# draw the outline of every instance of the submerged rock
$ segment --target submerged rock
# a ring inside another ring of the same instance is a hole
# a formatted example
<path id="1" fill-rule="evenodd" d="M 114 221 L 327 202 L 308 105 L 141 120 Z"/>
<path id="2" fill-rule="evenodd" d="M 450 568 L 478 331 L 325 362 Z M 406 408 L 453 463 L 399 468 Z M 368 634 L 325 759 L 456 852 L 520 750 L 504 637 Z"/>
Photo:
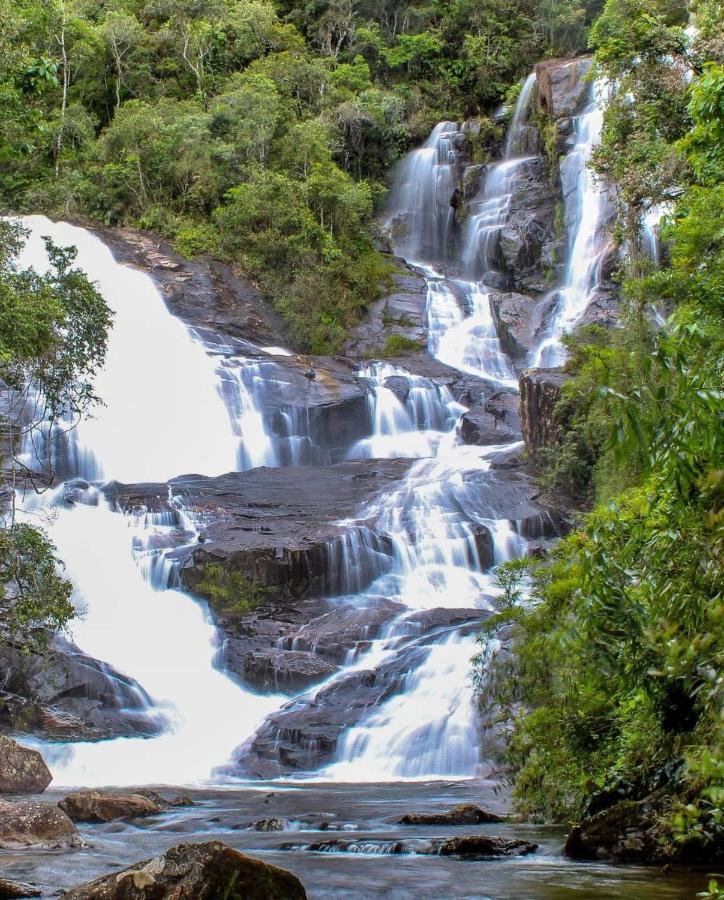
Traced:
<path id="1" fill-rule="evenodd" d="M 427 839 L 393 840 L 360 838 L 349 840 L 337 838 L 304 845 L 290 843 L 284 845 L 279 849 L 292 850 L 306 850 L 325 853 L 353 853 L 387 855 L 402 855 L 400 854 L 450 856 L 474 859 L 519 856 L 534 853 L 538 845 L 527 841 L 487 835 L 474 835 L 443 839 L 435 838 Z"/>
<path id="2" fill-rule="evenodd" d="M 12 881 L 0 876 L 0 900 L 10 900 L 10 898 L 17 898 L 38 897 L 42 895 L 42 891 L 34 886 L 30 884 Z"/>
<path id="3" fill-rule="evenodd" d="M 160 804 L 152 797 L 138 793 L 105 793 L 97 791 L 83 791 L 69 795 L 58 803 L 59 808 L 65 812 L 74 822 L 97 823 L 104 823 L 120 819 L 158 815 L 170 808 L 167 803 Z"/>
<path id="4" fill-rule="evenodd" d="M 222 900 L 305 900 L 306 893 L 300 880 L 291 873 L 247 856 L 218 841 L 196 844 L 182 844 L 172 847 L 161 856 L 139 862 L 125 869 L 72 889 L 64 894 L 65 900 Z"/>
<path id="5" fill-rule="evenodd" d="M 408 813 L 399 820 L 399 824 L 410 825 L 449 825 L 495 823 L 503 821 L 502 817 L 487 811 L 473 804 L 459 804 L 451 809 L 440 813 Z"/>
<path id="6" fill-rule="evenodd" d="M 278 817 L 260 819 L 249 826 L 251 830 L 262 832 L 279 832 L 288 829 L 289 825 L 288 821 L 285 818 Z"/>
<path id="7" fill-rule="evenodd" d="M 16 794 L 29 793 L 41 793 L 46 789 L 52 780 L 52 775 L 42 756 L 38 751 L 22 746 L 10 738 L 0 736 L 0 793 L 12 793 Z"/>
<path id="8" fill-rule="evenodd" d="M 437 851 L 442 856 L 458 856 L 466 858 L 479 858 L 528 855 L 537 849 L 538 845 L 524 840 L 484 835 L 454 837 L 444 841 L 438 846 Z"/>
<path id="9" fill-rule="evenodd" d="M 33 848 L 38 849 L 64 849 L 84 846 L 84 841 L 71 820 L 62 810 L 55 806 L 30 801 L 10 802 L 0 800 L 0 848 L 5 849 Z"/>

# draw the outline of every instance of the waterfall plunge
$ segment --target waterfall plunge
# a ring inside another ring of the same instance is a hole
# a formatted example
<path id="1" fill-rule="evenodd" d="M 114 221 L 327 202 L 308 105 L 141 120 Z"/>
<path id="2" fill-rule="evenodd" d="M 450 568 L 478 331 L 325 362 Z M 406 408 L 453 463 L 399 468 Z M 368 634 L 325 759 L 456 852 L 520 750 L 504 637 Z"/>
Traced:
<path id="1" fill-rule="evenodd" d="M 95 505 L 65 505 L 62 487 L 55 492 L 26 498 L 23 515 L 46 526 L 75 588 L 74 601 L 82 615 L 71 623 L 71 632 L 80 649 L 138 680 L 155 702 L 148 714 L 161 713 L 170 729 L 154 739 L 121 739 L 93 744 L 44 745 L 43 750 L 53 769 L 56 783 L 80 786 L 111 784 L 194 783 L 207 778 L 215 766 L 225 763 L 234 749 L 282 700 L 245 691 L 213 666 L 220 639 L 203 605 L 154 578 L 154 567 L 134 558 L 133 546 L 144 541 L 133 518 L 112 511 L 102 499 Z M 31 233 L 19 263 L 42 271 L 48 266 L 42 236 L 48 235 L 58 244 L 78 247 L 77 263 L 96 284 L 115 314 L 105 366 L 95 385 L 105 404 L 70 435 L 77 448 L 70 458 L 82 460 L 83 469 L 70 473 L 94 480 L 111 477 L 128 482 L 163 480 L 182 473 L 219 474 L 236 468 L 240 439 L 250 421 L 257 452 L 268 445 L 259 442 L 259 417 L 250 392 L 241 392 L 233 426 L 221 395 L 217 362 L 177 319 L 169 314 L 157 289 L 147 275 L 116 263 L 108 247 L 84 229 L 34 216 L 21 220 Z"/>

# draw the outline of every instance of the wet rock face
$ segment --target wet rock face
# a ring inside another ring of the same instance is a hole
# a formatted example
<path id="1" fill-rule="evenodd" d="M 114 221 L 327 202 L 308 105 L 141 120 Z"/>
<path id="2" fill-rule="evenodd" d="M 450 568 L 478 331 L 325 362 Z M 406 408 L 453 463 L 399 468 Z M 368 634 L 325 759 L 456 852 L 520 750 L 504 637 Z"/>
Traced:
<path id="1" fill-rule="evenodd" d="M 0 849 L 14 849 L 26 847 L 41 849 L 65 849 L 84 846 L 84 842 L 70 818 L 58 807 L 47 804 L 23 801 L 12 803 L 0 800 Z"/>
<path id="2" fill-rule="evenodd" d="M 590 86 L 585 77 L 591 66 L 592 60 L 589 56 L 571 59 L 552 59 L 539 62 L 535 67 L 538 85 L 538 102 L 540 110 L 554 119 L 559 119 L 576 115 L 584 101 Z"/>
<path id="3" fill-rule="evenodd" d="M 536 345 L 538 329 L 542 321 L 545 305 L 544 301 L 537 300 L 529 296 L 513 292 L 493 292 L 490 296 L 492 315 L 503 348 L 515 360 L 524 360 Z"/>
<path id="4" fill-rule="evenodd" d="M 461 804 L 451 809 L 440 813 L 408 813 L 399 820 L 399 824 L 408 825 L 452 825 L 491 823 L 498 823 L 504 821 L 501 817 L 472 804 Z"/>
<path id="5" fill-rule="evenodd" d="M 211 478 L 202 476 L 183 476 L 163 485 L 110 485 L 106 490 L 108 497 L 124 509 L 142 503 L 152 508 L 166 508 L 169 488 L 174 496 L 182 499 L 186 508 L 212 519 L 180 573 L 183 581 L 192 591 L 204 577 L 204 567 L 214 563 L 242 573 L 266 591 L 265 601 L 300 599 L 339 593 L 345 582 L 333 565 L 335 544 L 349 530 L 337 524 L 342 519 L 351 517 L 380 491 L 389 488 L 406 473 L 410 460 L 364 460 L 323 467 L 258 469 Z M 382 539 L 377 548 L 384 557 L 385 545 Z M 370 571 L 368 580 L 380 573 Z"/>
<path id="6" fill-rule="evenodd" d="M 157 815 L 169 808 L 160 804 L 150 797 L 135 793 L 111 794 L 95 791 L 85 791 L 72 794 L 59 802 L 58 806 L 73 822 L 96 823 L 105 823 L 119 819 L 127 819 Z"/>
<path id="7" fill-rule="evenodd" d="M 363 321 L 351 330 L 350 338 L 345 347 L 345 353 L 359 357 L 367 353 L 379 353 L 384 349 L 388 336 L 399 336 L 415 342 L 422 350 L 426 345 L 425 313 L 427 288 L 424 276 L 399 257 L 390 256 L 392 289 L 368 306 Z"/>
<path id="8" fill-rule="evenodd" d="M 555 408 L 560 397 L 562 386 L 571 378 L 559 369 L 553 369 L 531 369 L 525 372 L 520 380 L 520 410 L 523 439 L 529 452 L 534 455 L 542 449 L 555 446 L 558 436 L 558 426 L 556 421 Z"/>
<path id="9" fill-rule="evenodd" d="M 559 276 L 565 253 L 565 236 L 556 229 L 556 205 L 559 201 L 559 188 L 549 169 L 549 163 L 545 157 L 539 156 L 522 166 L 514 184 L 505 223 L 500 236 L 500 254 L 511 287 L 517 291 L 539 295 L 548 291 L 552 282 Z"/>
<path id="10" fill-rule="evenodd" d="M 161 856 L 139 862 L 135 865 L 70 890 L 63 895 L 67 900 L 173 900 L 249 900 L 305 900 L 306 893 L 299 879 L 289 872 L 248 857 L 218 841 L 197 844 L 181 844 L 171 848 Z"/>
<path id="11" fill-rule="evenodd" d="M 308 651 L 286 650 L 273 647 L 242 654 L 240 675 L 245 683 L 261 691 L 270 692 L 296 692 L 321 681 L 337 671 L 337 666 L 314 653 Z"/>
<path id="12" fill-rule="evenodd" d="M 169 243 L 150 233 L 121 228 L 96 228 L 96 232 L 111 249 L 117 261 L 131 264 L 150 273 L 159 285 L 165 301 L 172 313 L 191 325 L 211 329 L 220 334 L 265 345 L 284 343 L 287 332 L 284 322 L 251 284 L 235 274 L 231 267 L 207 258 L 188 260 L 176 252 Z"/>
<path id="13" fill-rule="evenodd" d="M 52 780 L 52 775 L 39 751 L 24 747 L 7 737 L 0 736 L 0 793 L 41 793 L 46 789 Z"/>
<path id="14" fill-rule="evenodd" d="M 475 405 L 461 416 L 458 428 L 460 437 L 464 443 L 484 446 L 494 444 L 503 444 L 519 440 L 520 434 L 520 423 L 518 410 L 519 402 L 517 392 L 505 390 L 491 392 L 479 405 Z"/>
<path id="15" fill-rule="evenodd" d="M 163 725 L 158 718 L 151 718 L 144 712 L 150 701 L 144 690 L 132 679 L 115 671 L 111 667 L 84 654 L 66 640 L 57 637 L 51 647 L 42 654 L 25 654 L 21 646 L 0 648 L 0 669 L 6 673 L 5 688 L 0 694 L 0 725 L 17 732 L 28 731 L 50 740 L 74 740 L 95 741 L 120 736 L 149 736 L 158 732 Z"/>

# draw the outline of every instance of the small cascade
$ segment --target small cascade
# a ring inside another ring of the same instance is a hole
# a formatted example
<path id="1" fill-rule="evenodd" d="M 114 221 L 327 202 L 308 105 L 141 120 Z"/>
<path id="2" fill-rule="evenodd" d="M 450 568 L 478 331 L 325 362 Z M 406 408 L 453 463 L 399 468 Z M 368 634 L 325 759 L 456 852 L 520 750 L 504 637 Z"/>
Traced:
<path id="1" fill-rule="evenodd" d="M 232 424 L 232 429 L 238 440 L 237 457 L 233 469 L 244 470 L 261 466 L 278 466 L 278 451 L 267 428 L 267 424 L 256 400 L 260 382 L 264 379 L 259 362 L 228 358 L 222 360 L 217 371 L 221 378 L 222 391 Z"/>
<path id="2" fill-rule="evenodd" d="M 428 280 L 427 315 L 430 350 L 437 359 L 450 366 L 469 374 L 490 379 L 511 387 L 517 387 L 517 379 L 510 361 L 502 348 L 493 319 L 489 293 L 480 284 L 472 282 L 432 280 Z M 455 290 L 461 299 L 456 298 Z"/>
<path id="3" fill-rule="evenodd" d="M 386 778 L 427 779 L 438 777 L 472 777 L 479 765 L 477 719 L 470 695 L 470 661 L 476 650 L 475 638 L 452 633 L 445 640 L 430 647 L 424 664 L 406 676 L 403 689 L 344 735 L 338 749 L 336 762 L 325 771 L 325 775 L 340 781 L 378 781 L 382 772 Z"/>
<path id="4" fill-rule="evenodd" d="M 562 364 L 565 354 L 561 341 L 562 335 L 571 330 L 581 318 L 596 292 L 601 280 L 601 265 L 611 241 L 605 227 L 609 206 L 604 188 L 596 178 L 589 165 L 595 146 L 599 143 L 603 121 L 604 87 L 598 83 L 591 86 L 591 94 L 588 104 L 582 113 L 574 119 L 573 146 L 560 165 L 568 235 L 567 262 L 563 285 L 558 289 L 556 307 L 546 334 L 536 353 L 535 365 L 548 367 Z"/>
<path id="5" fill-rule="evenodd" d="M 509 128 L 502 160 L 492 165 L 486 177 L 481 190 L 471 206 L 463 237 L 462 264 L 464 275 L 470 279 L 483 281 L 492 287 L 507 289 L 507 279 L 503 273 L 499 249 L 501 231 L 505 225 L 515 189 L 528 163 L 537 159 L 536 139 L 530 137 L 538 133 L 528 125 L 537 83 L 535 74 L 531 73 L 524 83 L 517 100 Z"/>
<path id="6" fill-rule="evenodd" d="M 505 225 L 513 194 L 521 174 L 527 163 L 538 157 L 504 159 L 491 167 L 481 192 L 476 200 L 472 203 L 463 238 L 462 265 L 466 277 L 473 280 L 482 280 L 494 288 L 507 289 L 507 277 L 503 274 L 499 248 L 501 232 Z"/>
<path id="7" fill-rule="evenodd" d="M 369 383 L 368 401 L 373 435 L 356 443 L 347 454 L 348 459 L 407 457 L 411 458 L 432 456 L 443 440 L 454 431 L 455 424 L 464 408 L 454 400 L 448 388 L 423 377 L 414 375 L 402 368 L 385 363 L 375 362 L 362 367 L 358 375 Z"/>
<path id="8" fill-rule="evenodd" d="M 522 86 L 515 105 L 508 129 L 504 151 L 504 159 L 509 160 L 516 157 L 527 156 L 537 151 L 538 137 L 537 130 L 529 124 L 535 92 L 537 87 L 537 80 L 535 72 L 531 72 L 525 80 Z"/>
<path id="9" fill-rule="evenodd" d="M 481 518 L 475 526 L 475 497 L 468 507 L 466 476 L 474 468 L 485 472 L 490 464 L 482 456 L 473 457 L 468 447 L 449 457 L 416 463 L 401 489 L 382 498 L 374 510 L 377 528 L 390 536 L 393 547 L 393 570 L 384 580 L 385 593 L 411 610 L 441 608 L 487 608 L 498 591 L 491 575 L 484 570 L 521 554 L 526 546 L 510 521 Z M 337 780 L 372 780 L 403 778 L 468 777 L 475 775 L 479 762 L 477 743 L 477 719 L 469 685 L 471 660 L 477 649 L 474 636 L 450 630 L 426 649 L 424 661 L 405 675 L 401 689 L 342 736 L 334 761 L 323 774 Z M 380 642 L 395 650 L 398 639 L 409 633 L 406 613 L 393 622 Z M 481 559 L 480 545 L 492 549 L 491 559 Z M 373 593 L 382 583 L 370 587 Z M 377 650 L 378 661 L 385 656 Z"/>
<path id="10" fill-rule="evenodd" d="M 461 136 L 457 123 L 444 121 L 438 124 L 422 147 L 408 154 L 399 166 L 388 201 L 388 216 L 386 225 L 398 253 L 409 261 L 442 262 L 448 258 L 452 242 L 452 230 L 454 222 L 454 210 L 450 202 L 456 186 L 458 157 L 457 149 Z"/>

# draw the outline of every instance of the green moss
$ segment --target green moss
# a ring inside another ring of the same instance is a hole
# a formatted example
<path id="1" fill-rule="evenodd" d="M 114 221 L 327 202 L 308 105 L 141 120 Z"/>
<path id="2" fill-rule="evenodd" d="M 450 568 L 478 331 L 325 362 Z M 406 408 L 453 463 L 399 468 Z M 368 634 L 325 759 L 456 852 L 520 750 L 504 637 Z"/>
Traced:
<path id="1" fill-rule="evenodd" d="M 208 601 L 212 608 L 222 613 L 243 614 L 251 612 L 260 606 L 268 594 L 269 589 L 261 585 L 243 572 L 232 570 L 220 564 L 215 563 L 204 566 L 202 576 L 194 585 L 195 592 Z"/>

